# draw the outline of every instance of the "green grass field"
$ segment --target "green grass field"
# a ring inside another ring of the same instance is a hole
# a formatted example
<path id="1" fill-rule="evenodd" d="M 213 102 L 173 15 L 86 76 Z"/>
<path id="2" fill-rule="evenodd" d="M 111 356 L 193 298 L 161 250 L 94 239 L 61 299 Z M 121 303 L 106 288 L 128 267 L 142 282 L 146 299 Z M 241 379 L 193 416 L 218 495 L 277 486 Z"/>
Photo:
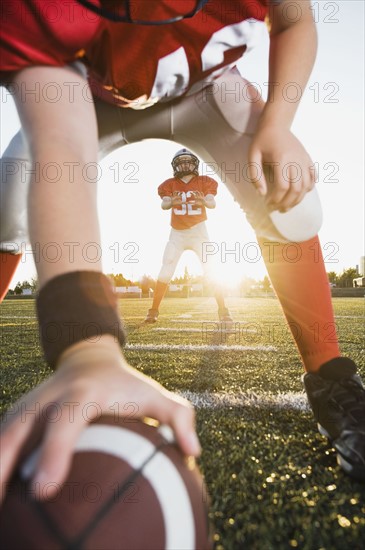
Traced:
<path id="1" fill-rule="evenodd" d="M 211 496 L 211 517 L 216 549 L 234 550 L 244 548 L 261 550 L 294 548 L 313 549 L 363 549 L 365 542 L 365 486 L 345 476 L 337 465 L 334 451 L 318 433 L 302 391 L 301 377 L 302 369 L 298 354 L 285 323 L 277 300 L 273 298 L 229 298 L 228 305 L 237 324 L 229 335 L 216 324 L 215 300 L 206 298 L 166 299 L 162 304 L 159 323 L 145 326 L 142 322 L 151 300 L 122 300 L 120 306 L 128 332 L 126 355 L 131 365 L 156 379 L 169 389 L 189 396 L 197 405 L 198 431 L 203 449 L 200 465 Z M 1 308 L 2 410 L 48 375 L 49 371 L 42 358 L 38 340 L 33 300 L 6 300 Z M 365 377 L 364 342 L 364 303 L 362 299 L 333 299 L 342 352 L 357 361 L 361 374 Z"/>

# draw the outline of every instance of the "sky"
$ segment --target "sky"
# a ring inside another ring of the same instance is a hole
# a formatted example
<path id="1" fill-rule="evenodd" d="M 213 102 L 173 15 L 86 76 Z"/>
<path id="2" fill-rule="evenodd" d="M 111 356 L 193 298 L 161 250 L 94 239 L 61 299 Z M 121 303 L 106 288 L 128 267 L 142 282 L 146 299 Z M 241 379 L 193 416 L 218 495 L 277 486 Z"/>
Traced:
<path id="1" fill-rule="evenodd" d="M 360 0 L 340 0 L 311 2 L 318 32 L 319 44 L 317 59 L 292 128 L 293 132 L 302 142 L 316 164 L 318 175 L 317 187 L 323 207 L 324 221 L 320 235 L 327 270 L 341 273 L 345 268 L 358 266 L 364 251 L 364 21 L 364 2 Z M 146 274 L 156 278 L 160 269 L 163 252 L 169 233 L 170 212 L 161 210 L 157 189 L 160 183 L 171 176 L 171 158 L 179 148 L 175 143 L 161 140 L 150 140 L 127 146 L 113 153 L 102 161 L 98 203 L 102 240 L 103 271 L 107 273 L 122 273 L 125 277 L 136 280 Z M 227 254 L 225 263 L 221 265 L 221 275 L 226 281 L 235 282 L 244 276 L 261 279 L 267 274 L 256 243 L 255 235 L 243 214 L 221 182 L 218 191 L 216 210 L 208 210 L 207 226 L 211 241 L 216 242 L 221 250 L 240 250 L 240 261 L 236 262 L 233 254 Z M 268 38 L 264 26 L 259 44 L 240 61 L 238 66 L 243 76 L 257 85 L 265 97 L 268 78 L 267 68 Z M 2 153 L 19 126 L 16 110 L 8 93 L 2 88 L 0 149 Z M 200 263 L 192 252 L 185 252 L 179 263 L 175 275 L 182 275 L 186 266 L 191 274 L 201 274 Z M 36 275 L 31 255 L 27 254 L 22 261 L 10 286 Z"/>

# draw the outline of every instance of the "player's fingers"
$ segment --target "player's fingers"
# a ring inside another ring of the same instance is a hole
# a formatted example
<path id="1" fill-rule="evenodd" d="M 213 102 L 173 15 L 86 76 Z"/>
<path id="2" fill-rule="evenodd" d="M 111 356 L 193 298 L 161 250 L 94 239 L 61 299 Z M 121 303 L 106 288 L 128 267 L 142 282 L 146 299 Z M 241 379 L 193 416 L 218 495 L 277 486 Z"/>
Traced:
<path id="1" fill-rule="evenodd" d="M 298 171 L 295 166 L 291 166 L 287 172 L 287 176 L 289 180 L 289 187 L 287 192 L 278 205 L 280 211 L 284 212 L 290 209 L 301 201 L 307 190 L 304 188 L 304 184 L 301 171 Z"/>
<path id="2" fill-rule="evenodd" d="M 0 504 L 7 493 L 7 486 L 13 470 L 18 460 L 22 448 L 33 428 L 35 419 L 35 414 L 31 415 L 31 413 L 25 422 L 24 416 L 26 413 L 26 408 L 21 406 L 23 403 L 18 402 L 15 407 L 6 412 L 1 427 L 0 443 L 1 453 L 0 484 Z"/>
<path id="3" fill-rule="evenodd" d="M 28 474 L 32 479 L 32 488 L 34 492 L 41 501 L 50 498 L 60 490 L 69 470 L 74 448 L 81 432 L 85 426 L 92 418 L 87 417 L 87 421 L 81 414 L 74 418 L 70 416 L 70 410 L 68 407 L 59 405 L 57 408 L 57 421 L 52 421 L 48 423 L 36 460 L 32 469 Z"/>
<path id="4" fill-rule="evenodd" d="M 317 179 L 317 171 L 314 163 L 309 166 L 309 185 L 308 190 L 309 190 L 313 189 L 316 183 Z"/>
<path id="5" fill-rule="evenodd" d="M 293 205 L 294 206 L 295 206 L 300 203 L 308 192 L 313 189 L 313 188 L 315 184 L 315 172 L 314 174 L 314 178 L 310 168 L 309 166 L 309 169 L 303 173 L 303 180 L 300 192 L 296 200 Z"/>
<path id="6" fill-rule="evenodd" d="M 171 416 L 170 424 L 174 431 L 177 443 L 185 454 L 189 456 L 199 456 L 201 452 L 201 447 L 195 428 L 195 414 L 194 410 L 191 406 L 181 405 L 178 404 L 174 406 L 173 414 Z"/>
<path id="7" fill-rule="evenodd" d="M 290 187 L 290 176 L 286 173 L 284 174 L 282 170 L 282 164 L 277 162 L 272 168 L 272 185 L 270 185 L 271 190 L 268 196 L 267 205 L 269 209 L 278 209 L 282 201 L 288 192 Z"/>
<path id="8" fill-rule="evenodd" d="M 303 199 L 307 192 L 311 190 L 314 186 L 315 178 L 315 172 L 313 173 L 310 166 L 309 168 L 304 170 L 301 174 L 296 175 L 295 170 L 291 173 L 291 186 L 290 190 L 284 198 L 280 206 L 280 211 L 285 212 L 289 210 L 300 203 Z M 296 188 L 296 193 L 291 192 Z M 300 175 L 300 178 L 297 177 Z"/>
<path id="9" fill-rule="evenodd" d="M 260 151 L 254 152 L 251 151 L 249 156 L 248 169 L 248 176 L 249 180 L 256 189 L 260 195 L 265 196 L 267 193 L 267 183 L 262 165 L 262 157 Z"/>
<path id="10" fill-rule="evenodd" d="M 201 452 L 201 447 L 195 429 L 195 412 L 191 404 L 186 400 L 165 390 L 163 392 L 163 398 L 159 397 L 156 410 L 152 410 L 151 415 L 162 423 L 167 424 L 173 429 L 177 443 L 185 454 L 189 456 L 199 456 Z"/>

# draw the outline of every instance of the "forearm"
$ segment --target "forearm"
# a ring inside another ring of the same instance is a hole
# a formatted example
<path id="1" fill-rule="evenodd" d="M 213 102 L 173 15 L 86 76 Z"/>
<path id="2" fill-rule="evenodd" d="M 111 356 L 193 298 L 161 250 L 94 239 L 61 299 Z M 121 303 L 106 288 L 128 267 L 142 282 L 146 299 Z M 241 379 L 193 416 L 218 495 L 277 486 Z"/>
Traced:
<path id="1" fill-rule="evenodd" d="M 216 202 L 213 194 L 207 194 L 204 198 L 204 206 L 209 209 L 214 209 L 216 206 Z"/>
<path id="2" fill-rule="evenodd" d="M 101 250 L 99 228 L 97 217 L 96 196 L 96 184 L 84 181 L 80 170 L 75 171 L 78 177 L 72 185 L 68 180 L 52 185 L 41 180 L 39 182 L 33 181 L 30 187 L 29 202 L 29 230 L 36 263 L 40 286 L 44 285 L 47 281 L 56 276 L 69 271 L 101 271 Z M 45 160 L 42 155 L 39 160 L 39 165 L 45 165 Z M 68 162 L 71 157 L 67 156 Z"/>
<path id="3" fill-rule="evenodd" d="M 290 128 L 304 90 L 314 64 L 317 48 L 317 35 L 309 1 L 305 0 L 295 4 L 285 1 L 273 7 L 271 13 L 272 24 L 270 35 L 269 74 L 269 89 L 268 100 L 261 117 L 260 124 L 273 125 Z M 295 22 L 290 23 L 289 18 L 293 21 L 298 18 Z"/>
<path id="4" fill-rule="evenodd" d="M 172 198 L 169 196 L 165 196 L 164 198 L 163 196 L 161 203 L 161 207 L 163 210 L 167 210 L 172 208 Z"/>
<path id="5" fill-rule="evenodd" d="M 87 84 L 82 77 L 66 68 L 35 67 L 18 72 L 15 78 L 16 91 L 25 85 L 32 89 L 38 84 L 41 88 L 53 81 L 62 91 L 68 81 L 76 83 L 74 102 L 69 103 L 67 93 L 62 93 L 62 98 L 56 103 L 36 100 L 32 97 L 24 103 L 19 92 L 15 92 L 15 99 L 21 121 L 28 141 L 33 163 L 33 173 L 30 186 L 28 204 L 29 232 L 39 279 L 40 287 L 54 277 L 72 271 L 101 271 L 101 260 L 99 227 L 97 215 L 96 192 L 97 129 L 93 105 L 82 97 L 82 92 Z"/>

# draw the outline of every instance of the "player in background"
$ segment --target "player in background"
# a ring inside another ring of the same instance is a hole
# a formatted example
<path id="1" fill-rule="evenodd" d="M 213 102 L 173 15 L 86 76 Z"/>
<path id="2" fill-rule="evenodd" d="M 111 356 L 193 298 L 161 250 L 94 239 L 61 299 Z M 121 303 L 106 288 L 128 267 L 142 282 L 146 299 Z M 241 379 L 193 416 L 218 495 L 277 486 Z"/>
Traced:
<path id="1" fill-rule="evenodd" d="M 100 158 L 121 146 L 149 138 L 169 139 L 188 148 L 206 162 L 214 163 L 222 180 L 245 212 L 257 235 L 270 278 L 295 339 L 305 370 L 304 384 L 315 418 L 336 449 L 339 463 L 346 472 L 360 479 L 365 479 L 365 392 L 354 361 L 341 356 L 335 326 L 329 286 L 317 233 L 321 224 L 321 207 L 314 187 L 315 177 L 311 156 L 290 130 L 299 102 L 287 101 L 286 84 L 294 82 L 299 89 L 305 89 L 316 55 L 317 39 L 310 2 L 305 0 L 293 4 L 292 0 L 186 1 L 185 13 L 177 13 L 179 2 L 133 2 L 133 11 L 128 2 L 79 1 L 104 19 L 94 35 L 80 44 L 84 35 L 70 26 L 65 26 L 79 42 L 73 49 L 60 52 L 60 42 L 70 40 L 69 34 L 59 35 L 62 28 L 59 18 L 53 31 L 58 37 L 57 45 L 43 35 L 42 51 L 36 49 L 39 36 L 17 19 L 16 8 L 4 44 L 10 43 L 9 51 L 18 54 L 5 69 L 13 72 L 14 93 L 27 141 L 19 134 L 11 143 L 2 160 L 14 171 L 2 182 L 5 204 L 12 204 L 11 220 L 21 220 L 26 194 L 16 171 L 16 160 L 32 158 L 33 164 L 56 160 L 79 167 Z M 95 204 L 95 190 L 77 168 L 76 175 L 79 185 L 70 185 L 67 171 L 58 185 L 32 180 L 29 196 L 29 221 L 31 242 L 99 242 Z M 37 402 L 46 403 L 76 387 L 78 400 L 84 403 L 93 391 L 99 399 L 101 381 L 113 394 L 122 387 L 133 393 L 133 380 L 123 381 L 104 369 L 99 358 L 92 368 L 85 364 L 77 369 L 60 369 L 48 382 L 26 397 L 26 405 L 32 407 Z M 235 70 L 235 62 L 250 48 L 257 22 L 270 18 L 269 91 L 266 105 L 257 90 Z M 72 426 L 48 424 L 40 469 L 44 481 L 63 478 L 74 439 L 81 428 L 80 420 Z M 31 427 L 21 425 L 17 414 L 1 442 L 6 457 L 5 482 Z M 55 82 L 68 98 L 71 88 L 78 98 L 56 104 L 22 100 L 22 83 L 32 90 L 39 84 L 44 87 Z M 40 285 L 59 272 L 88 269 L 79 254 L 74 265 L 38 266 Z M 87 64 L 94 105 L 81 96 L 86 77 L 73 64 L 80 58 Z M 16 224 L 2 243 L 3 250 L 22 235 L 26 240 L 27 228 Z M 31 51 L 23 51 L 18 32 L 31 34 Z M 97 118 L 99 140 L 97 144 L 94 112 Z M 286 254 L 293 242 L 294 258 Z M 24 10 L 37 1 L 22 2 Z M 57 468 L 57 475 L 52 478 L 49 468 Z M 101 271 L 101 265 L 93 265 L 91 269 Z M 79 379 L 88 382 L 80 388 Z M 42 8 L 48 0 L 38 1 Z M 80 234 L 80 216 L 83 220 Z"/>
<path id="2" fill-rule="evenodd" d="M 206 208 L 213 209 L 216 205 L 215 197 L 218 185 L 215 180 L 207 176 L 199 176 L 199 159 L 187 149 L 183 148 L 176 153 L 171 161 L 174 177 L 167 180 L 158 187 L 158 194 L 162 200 L 161 205 L 162 210 L 171 210 L 171 232 L 163 256 L 163 264 L 159 273 L 154 293 L 152 305 L 147 314 L 145 322 L 150 323 L 156 322 L 159 314 L 159 307 L 175 271 L 178 262 L 184 250 L 191 250 L 195 252 L 201 262 L 205 276 L 208 280 L 214 276 L 214 269 L 211 256 L 207 256 L 205 262 L 202 256 L 204 243 L 210 242 L 205 222 L 207 218 Z M 234 323 L 225 304 L 222 291 L 216 287 L 215 296 L 218 307 L 218 316 L 220 321 L 228 326 Z"/>

